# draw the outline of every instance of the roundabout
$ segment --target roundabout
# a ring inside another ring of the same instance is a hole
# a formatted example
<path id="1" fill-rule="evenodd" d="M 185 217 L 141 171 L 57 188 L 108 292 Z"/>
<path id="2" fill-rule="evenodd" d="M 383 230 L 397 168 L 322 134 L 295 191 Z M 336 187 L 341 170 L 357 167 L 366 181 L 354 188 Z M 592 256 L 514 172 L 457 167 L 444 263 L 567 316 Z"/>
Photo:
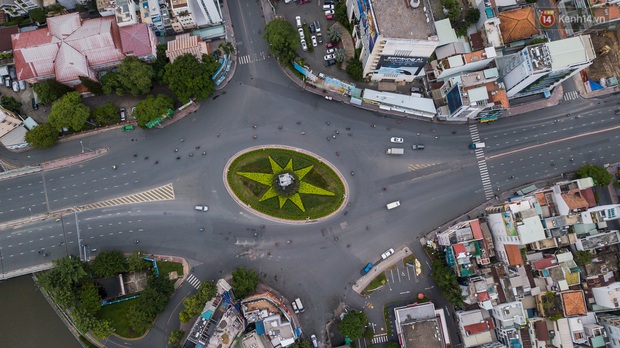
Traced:
<path id="1" fill-rule="evenodd" d="M 247 210 L 266 219 L 282 223 L 318 222 L 333 216 L 345 206 L 348 195 L 348 186 L 342 175 L 334 165 L 314 153 L 302 149 L 280 145 L 265 145 L 244 149 L 231 157 L 224 168 L 223 179 L 228 192 L 238 204 Z"/>

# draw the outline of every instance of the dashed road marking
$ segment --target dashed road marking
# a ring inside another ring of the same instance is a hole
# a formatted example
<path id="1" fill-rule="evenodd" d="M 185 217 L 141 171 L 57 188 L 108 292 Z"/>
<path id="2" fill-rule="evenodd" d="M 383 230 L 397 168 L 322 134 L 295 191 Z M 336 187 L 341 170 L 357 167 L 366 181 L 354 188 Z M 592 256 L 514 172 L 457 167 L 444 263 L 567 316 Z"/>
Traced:
<path id="1" fill-rule="evenodd" d="M 171 183 L 163 186 L 150 190 L 126 196 L 90 204 L 78 207 L 77 209 L 81 211 L 121 205 L 148 202 L 168 200 L 174 200 L 175 198 L 173 186 Z"/>

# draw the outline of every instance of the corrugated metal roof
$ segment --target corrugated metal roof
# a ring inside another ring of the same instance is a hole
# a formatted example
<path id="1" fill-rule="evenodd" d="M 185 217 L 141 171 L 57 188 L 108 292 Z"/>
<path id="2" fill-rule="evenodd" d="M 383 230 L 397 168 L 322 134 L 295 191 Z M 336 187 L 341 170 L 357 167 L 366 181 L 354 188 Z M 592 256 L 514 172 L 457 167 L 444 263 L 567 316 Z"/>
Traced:
<path id="1" fill-rule="evenodd" d="M 81 76 L 86 76 L 90 77 L 88 63 L 84 55 L 73 48 L 66 44 L 62 44 L 58 53 L 56 56 L 55 69 L 56 79 L 60 82 L 65 82 L 77 80 Z"/>
<path id="2" fill-rule="evenodd" d="M 64 39 L 70 35 L 81 26 L 81 22 L 80 17 L 78 12 L 65 15 L 54 17 L 47 18 L 48 29 L 51 34 L 60 39 Z"/>
<path id="3" fill-rule="evenodd" d="M 147 56 L 150 55 L 154 57 L 156 56 L 156 48 L 157 44 L 156 39 L 152 31 L 145 22 L 134 25 L 120 28 L 120 36 L 123 54 L 139 57 Z"/>

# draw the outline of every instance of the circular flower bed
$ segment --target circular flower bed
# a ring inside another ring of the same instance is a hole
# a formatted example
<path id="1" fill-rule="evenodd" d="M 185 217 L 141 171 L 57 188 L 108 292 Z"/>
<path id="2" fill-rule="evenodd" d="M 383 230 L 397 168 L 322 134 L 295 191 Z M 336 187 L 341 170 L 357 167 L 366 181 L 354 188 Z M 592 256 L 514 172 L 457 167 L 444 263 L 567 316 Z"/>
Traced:
<path id="1" fill-rule="evenodd" d="M 295 220 L 314 219 L 323 217 L 332 213 L 342 206 L 345 195 L 345 186 L 336 173 L 326 164 L 307 154 L 280 148 L 268 148 L 243 153 L 233 160 L 227 169 L 227 177 L 228 183 L 237 198 L 250 207 L 262 213 L 282 219 Z"/>

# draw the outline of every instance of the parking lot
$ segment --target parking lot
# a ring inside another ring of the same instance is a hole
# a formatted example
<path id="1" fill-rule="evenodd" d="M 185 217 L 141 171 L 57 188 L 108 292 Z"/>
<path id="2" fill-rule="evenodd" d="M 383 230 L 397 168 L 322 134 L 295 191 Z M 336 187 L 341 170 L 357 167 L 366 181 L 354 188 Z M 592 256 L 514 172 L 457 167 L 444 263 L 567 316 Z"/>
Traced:
<path id="1" fill-rule="evenodd" d="M 307 51 L 303 51 L 301 45 L 298 51 L 298 54 L 317 76 L 321 72 L 327 75 L 346 81 L 350 80 L 348 76 L 344 70 L 338 68 L 337 64 L 327 67 L 324 66 L 324 56 L 327 55 L 327 46 L 330 41 L 329 36 L 327 33 L 329 27 L 337 23 L 335 20 L 328 20 L 323 7 L 325 5 L 323 1 L 312 0 L 309 3 L 299 4 L 299 0 L 295 0 L 287 4 L 282 1 L 276 3 L 276 11 L 292 24 L 294 28 L 298 29 L 296 17 L 300 17 L 305 39 L 307 45 L 312 46 L 312 36 L 317 37 L 317 46 L 311 50 L 309 47 Z M 319 31 L 316 30 L 316 23 L 318 22 Z M 337 47 L 342 47 L 340 42 Z M 322 44 L 319 42 L 322 36 Z M 314 25 L 314 30 L 311 29 Z"/>

